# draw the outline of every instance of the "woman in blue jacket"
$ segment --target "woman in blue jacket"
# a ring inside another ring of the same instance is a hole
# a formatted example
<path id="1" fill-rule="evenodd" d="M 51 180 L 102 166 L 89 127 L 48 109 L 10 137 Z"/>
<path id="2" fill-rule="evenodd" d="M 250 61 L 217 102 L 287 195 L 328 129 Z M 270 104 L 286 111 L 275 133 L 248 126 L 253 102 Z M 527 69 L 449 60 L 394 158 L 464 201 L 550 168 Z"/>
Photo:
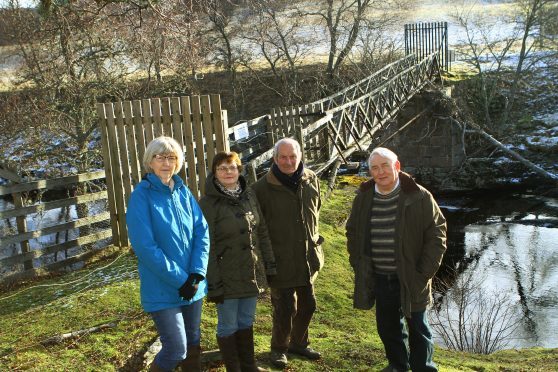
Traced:
<path id="1" fill-rule="evenodd" d="M 150 313 L 160 336 L 162 347 L 151 366 L 151 371 L 170 371 L 180 364 L 183 371 L 200 371 L 200 331 L 202 300 L 207 292 L 205 279 L 209 254 L 209 241 L 208 226 L 197 202 L 180 177 L 176 175 L 183 165 L 183 152 L 179 144 L 172 138 L 161 136 L 148 143 L 143 159 L 143 163 L 146 174 L 142 181 L 136 186 L 130 197 L 126 218 L 130 240 L 138 261 L 141 303 L 145 311 Z"/>

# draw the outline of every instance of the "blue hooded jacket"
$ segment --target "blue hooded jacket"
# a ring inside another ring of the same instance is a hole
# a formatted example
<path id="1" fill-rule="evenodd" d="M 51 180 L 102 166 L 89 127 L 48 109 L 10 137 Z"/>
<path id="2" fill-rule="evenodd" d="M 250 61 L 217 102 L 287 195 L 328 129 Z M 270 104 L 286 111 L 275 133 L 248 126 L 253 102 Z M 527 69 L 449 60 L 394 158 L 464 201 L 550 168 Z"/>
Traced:
<path id="1" fill-rule="evenodd" d="M 126 216 L 129 236 L 134 251 L 138 259 L 138 268 L 140 279 L 140 293 L 142 305 L 146 313 L 185 305 L 203 298 L 207 292 L 206 279 L 199 283 L 198 291 L 191 301 L 185 301 L 178 295 L 178 290 L 187 279 L 190 273 L 196 273 L 206 277 L 210 243 L 207 223 L 197 202 L 180 177 L 173 175 L 174 187 L 172 192 L 155 174 L 148 173 L 144 179 L 136 186 L 130 197 Z"/>

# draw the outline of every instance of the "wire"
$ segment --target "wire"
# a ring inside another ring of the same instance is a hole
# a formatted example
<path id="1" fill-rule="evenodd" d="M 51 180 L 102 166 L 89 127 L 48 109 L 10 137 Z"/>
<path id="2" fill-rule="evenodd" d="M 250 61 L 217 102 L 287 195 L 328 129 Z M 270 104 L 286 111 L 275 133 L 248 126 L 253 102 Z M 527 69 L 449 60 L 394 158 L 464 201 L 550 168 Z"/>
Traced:
<path id="1" fill-rule="evenodd" d="M 47 287 L 53 287 L 66 286 L 66 285 L 78 283 L 82 281 L 86 278 L 96 273 L 109 267 L 114 264 L 122 257 L 127 253 L 122 253 L 107 265 L 94 270 L 88 274 L 76 280 L 64 283 L 57 283 L 38 285 L 29 287 L 5 297 L 0 297 L 0 302 L 11 298 L 21 294 L 32 289 Z"/>

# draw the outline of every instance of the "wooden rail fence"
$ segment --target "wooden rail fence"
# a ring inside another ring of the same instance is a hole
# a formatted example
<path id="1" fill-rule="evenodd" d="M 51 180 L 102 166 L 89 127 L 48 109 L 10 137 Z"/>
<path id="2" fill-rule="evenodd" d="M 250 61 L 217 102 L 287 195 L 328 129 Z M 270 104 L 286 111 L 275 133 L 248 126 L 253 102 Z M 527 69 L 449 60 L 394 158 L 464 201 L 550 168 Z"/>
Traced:
<path id="1" fill-rule="evenodd" d="M 0 211 L 0 220 L 5 220 L 4 228 L 7 233 L 0 236 L 0 252 L 13 251 L 18 252 L 0 258 L 0 277 L 2 282 L 10 282 L 24 278 L 30 278 L 42 272 L 61 269 L 77 262 L 81 262 L 99 253 L 99 250 L 111 245 L 102 243 L 112 235 L 109 222 L 110 214 L 106 208 L 101 207 L 89 208 L 94 203 L 105 205 L 103 201 L 107 199 L 107 191 L 103 189 L 102 183 L 96 182 L 94 188 L 102 188 L 96 192 L 86 185 L 105 177 L 105 171 L 99 171 L 53 179 L 19 183 L 8 186 L 0 186 L 0 196 L 11 195 L 14 201 L 14 208 Z M 78 218 L 71 220 L 64 218 L 50 225 L 28 229 L 28 222 L 34 217 L 40 219 L 41 215 L 49 211 L 65 209 L 75 208 Z M 80 190 L 65 198 L 26 205 L 24 194 L 29 193 L 44 192 L 55 189 L 72 190 Z M 58 239 L 52 244 L 46 246 L 38 240 L 53 234 L 60 234 L 68 236 L 68 239 Z M 13 225 L 13 218 L 17 221 L 17 231 L 9 231 L 8 226 Z M 87 211 L 86 215 L 81 216 L 78 210 Z M 65 252 L 60 259 L 59 252 Z M 16 181 L 13 176 L 9 179 Z"/>

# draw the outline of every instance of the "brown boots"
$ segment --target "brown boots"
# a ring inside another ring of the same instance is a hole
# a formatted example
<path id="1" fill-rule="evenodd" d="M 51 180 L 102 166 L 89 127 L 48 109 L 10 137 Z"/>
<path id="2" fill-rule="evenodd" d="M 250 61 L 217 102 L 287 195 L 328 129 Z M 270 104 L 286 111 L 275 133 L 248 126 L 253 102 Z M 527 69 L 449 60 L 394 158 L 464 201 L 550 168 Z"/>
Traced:
<path id="1" fill-rule="evenodd" d="M 198 345 L 188 345 L 187 352 L 187 358 L 180 363 L 181 371 L 186 372 L 201 372 L 201 347 Z"/>
<path id="2" fill-rule="evenodd" d="M 268 370 L 258 367 L 256 364 L 254 356 L 254 348 L 253 327 L 248 328 L 240 330 L 236 332 L 236 339 L 241 369 L 242 372 L 257 372 L 266 371 Z"/>
<path id="3" fill-rule="evenodd" d="M 217 337 L 217 339 L 222 358 L 226 368 L 226 372 L 241 372 L 236 340 L 236 333 L 229 336 L 223 337 Z"/>
<path id="4" fill-rule="evenodd" d="M 251 327 L 246 329 L 240 330 L 230 336 L 224 337 L 217 337 L 219 347 L 227 372 L 252 372 L 265 371 L 267 370 L 257 367 L 254 358 L 254 349 L 253 328 Z"/>

